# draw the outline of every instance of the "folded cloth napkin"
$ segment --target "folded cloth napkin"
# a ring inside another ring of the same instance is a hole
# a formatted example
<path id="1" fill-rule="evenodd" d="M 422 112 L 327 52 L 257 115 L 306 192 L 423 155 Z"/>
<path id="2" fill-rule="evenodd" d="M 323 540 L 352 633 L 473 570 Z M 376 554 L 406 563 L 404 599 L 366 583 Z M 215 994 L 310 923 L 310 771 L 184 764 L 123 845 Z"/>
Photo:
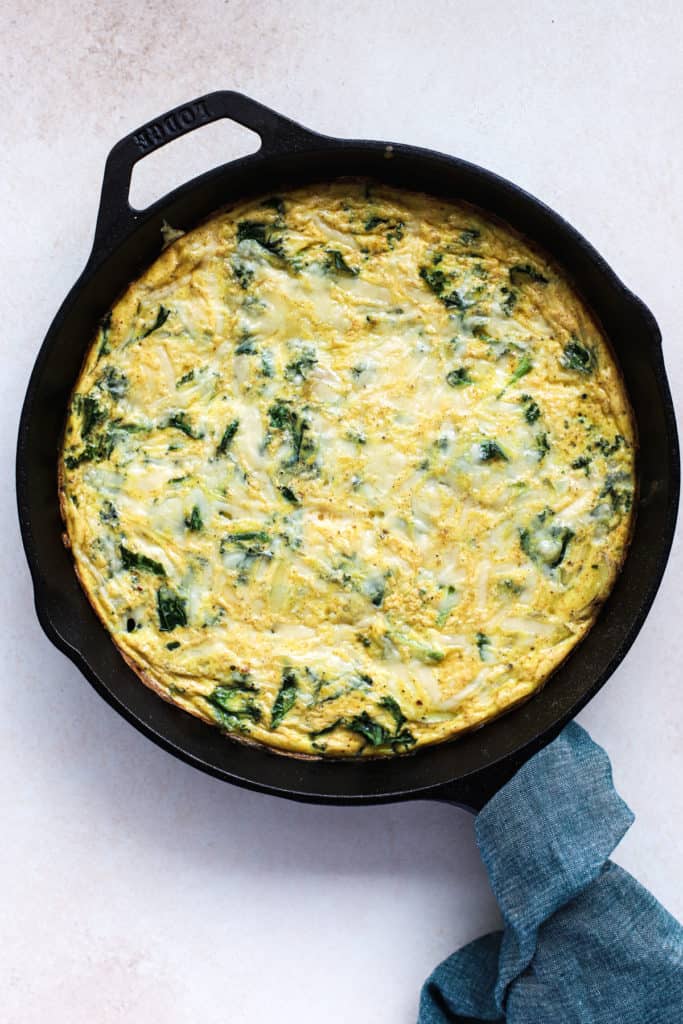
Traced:
<path id="1" fill-rule="evenodd" d="M 493 1021 L 514 1024 L 683 1024 L 683 928 L 635 879 L 607 858 L 635 819 L 614 789 L 608 755 L 574 722 L 553 743 L 532 758 L 482 809 L 475 822 L 477 842 L 504 920 L 504 929 L 472 942 L 443 962 L 428 979 L 422 991 L 418 1024 L 473 1024 Z"/>

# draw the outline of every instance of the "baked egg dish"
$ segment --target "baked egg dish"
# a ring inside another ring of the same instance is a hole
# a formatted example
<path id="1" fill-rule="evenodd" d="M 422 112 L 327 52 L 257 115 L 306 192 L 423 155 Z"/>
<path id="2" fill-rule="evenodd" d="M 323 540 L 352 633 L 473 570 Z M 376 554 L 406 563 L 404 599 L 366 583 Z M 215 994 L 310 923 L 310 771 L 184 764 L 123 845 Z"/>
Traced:
<path id="1" fill-rule="evenodd" d="M 112 307 L 97 330 L 70 402 L 58 468 L 65 534 L 83 590 L 129 666 L 160 696 L 235 737 L 299 756 L 399 755 L 479 726 L 533 694 L 589 630 L 622 565 L 631 532 L 636 481 L 634 424 L 621 375 L 600 326 L 560 268 L 510 228 L 468 205 L 356 180 L 316 185 L 242 202 L 186 234 L 166 229 L 166 249 Z"/>

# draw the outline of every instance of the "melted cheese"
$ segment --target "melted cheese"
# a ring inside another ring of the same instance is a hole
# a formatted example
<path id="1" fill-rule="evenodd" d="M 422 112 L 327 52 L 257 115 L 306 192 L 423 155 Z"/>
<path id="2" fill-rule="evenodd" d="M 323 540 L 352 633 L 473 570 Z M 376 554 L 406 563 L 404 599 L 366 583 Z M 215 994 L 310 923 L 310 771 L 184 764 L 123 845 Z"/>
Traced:
<path id="1" fill-rule="evenodd" d="M 359 182 L 340 182 L 244 203 L 183 236 L 167 231 L 165 252 L 115 305 L 90 348 L 70 406 L 60 467 L 63 511 L 77 572 L 94 607 L 129 663 L 160 695 L 232 734 L 293 753 L 335 755 L 401 753 L 481 724 L 534 692 L 589 629 L 618 572 L 630 534 L 635 477 L 633 420 L 617 367 L 599 327 L 559 269 L 510 230 L 469 207 Z"/>

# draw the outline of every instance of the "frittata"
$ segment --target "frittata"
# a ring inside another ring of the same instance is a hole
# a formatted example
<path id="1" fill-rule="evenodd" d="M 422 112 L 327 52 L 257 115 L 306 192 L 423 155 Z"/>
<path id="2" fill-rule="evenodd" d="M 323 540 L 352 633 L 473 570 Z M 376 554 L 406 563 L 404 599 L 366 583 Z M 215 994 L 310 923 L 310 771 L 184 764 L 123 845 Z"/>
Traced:
<path id="1" fill-rule="evenodd" d="M 467 205 L 354 179 L 244 201 L 186 234 L 167 228 L 165 251 L 111 308 L 90 347 L 69 407 L 60 464 L 60 494 L 68 542 L 83 589 L 127 662 L 158 695 L 240 739 L 302 756 L 398 755 L 482 724 L 535 692 L 590 628 L 618 573 L 630 537 L 636 480 L 634 423 L 620 373 L 599 325 L 560 268 L 511 229 Z"/>

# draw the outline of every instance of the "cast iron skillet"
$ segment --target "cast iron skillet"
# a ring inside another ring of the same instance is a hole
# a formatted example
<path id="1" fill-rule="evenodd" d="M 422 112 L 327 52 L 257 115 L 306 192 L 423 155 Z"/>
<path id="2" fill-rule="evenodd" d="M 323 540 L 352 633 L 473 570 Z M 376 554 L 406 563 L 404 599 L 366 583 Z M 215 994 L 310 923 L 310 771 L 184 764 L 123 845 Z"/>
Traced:
<path id="1" fill-rule="evenodd" d="M 318 135 L 237 92 L 215 92 L 175 109 L 120 140 L 107 159 L 92 253 L 85 268 L 54 319 L 40 351 L 29 384 L 20 423 L 17 458 L 18 509 L 24 544 L 33 579 L 38 617 L 48 638 L 75 663 L 99 693 L 137 728 L 168 751 L 208 773 L 241 786 L 303 801 L 343 804 L 375 803 L 423 797 L 479 809 L 528 757 L 550 741 L 607 680 L 634 641 L 658 589 L 672 543 L 679 495 L 679 454 L 674 412 L 662 357 L 660 331 L 651 313 L 620 281 L 596 251 L 567 223 L 535 198 L 495 174 L 456 158 L 409 146 L 372 141 L 340 140 Z M 127 667 L 82 592 L 63 542 L 57 494 L 56 462 L 68 398 L 97 323 L 127 284 L 160 254 L 162 221 L 188 229 L 223 205 L 248 195 L 343 175 L 368 176 L 395 185 L 468 200 L 501 217 L 547 250 L 568 271 L 601 320 L 621 365 L 636 417 L 640 441 L 640 493 L 633 541 L 621 574 L 593 629 L 537 695 L 501 718 L 457 740 L 396 758 L 340 761 L 300 760 L 238 743 L 160 699 Z M 258 133 L 263 143 L 257 153 L 218 168 L 187 183 L 142 212 L 130 208 L 128 196 L 132 166 L 146 154 L 201 125 L 227 117 Z"/>

